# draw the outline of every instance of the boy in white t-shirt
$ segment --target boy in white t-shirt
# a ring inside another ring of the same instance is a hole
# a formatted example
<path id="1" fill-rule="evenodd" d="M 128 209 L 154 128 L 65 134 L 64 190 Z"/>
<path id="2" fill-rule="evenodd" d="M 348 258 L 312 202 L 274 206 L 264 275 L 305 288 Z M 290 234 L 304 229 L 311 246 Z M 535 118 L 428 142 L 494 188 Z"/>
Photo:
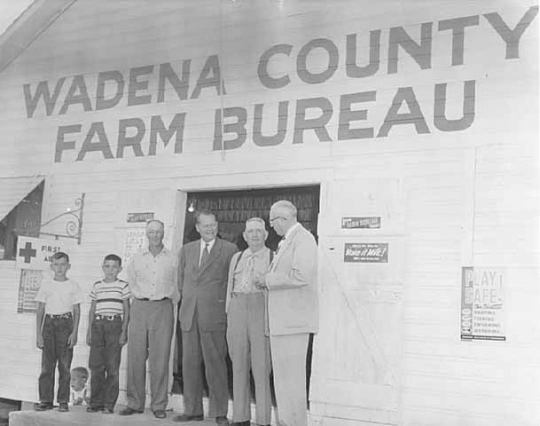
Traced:
<path id="1" fill-rule="evenodd" d="M 129 299 L 131 294 L 127 282 L 118 279 L 118 275 L 122 270 L 120 257 L 114 254 L 109 254 L 104 259 L 102 267 L 105 278 L 94 283 L 90 295 L 92 302 L 89 313 L 89 318 L 87 334 L 87 343 L 90 347 L 89 364 L 91 372 L 91 392 L 90 403 L 86 411 L 91 412 L 101 411 L 106 414 L 112 414 L 119 394 L 119 371 L 122 347 L 127 341 L 127 331 L 129 320 Z"/>
<path id="2" fill-rule="evenodd" d="M 39 377 L 39 396 L 40 402 L 35 405 L 35 410 L 40 411 L 53 409 L 55 365 L 58 365 L 59 376 L 57 398 L 59 405 L 58 411 L 63 412 L 69 411 L 68 404 L 70 396 L 70 371 L 73 354 L 73 349 L 77 342 L 77 337 L 80 314 L 80 303 L 84 300 L 82 292 L 78 284 L 71 280 L 66 275 L 71 266 L 69 262 L 69 256 L 63 252 L 57 252 L 52 256 L 51 267 L 54 274 L 53 279 L 44 279 L 35 298 L 37 305 L 36 325 L 37 331 L 36 343 L 38 348 L 42 350 L 41 373 Z"/>

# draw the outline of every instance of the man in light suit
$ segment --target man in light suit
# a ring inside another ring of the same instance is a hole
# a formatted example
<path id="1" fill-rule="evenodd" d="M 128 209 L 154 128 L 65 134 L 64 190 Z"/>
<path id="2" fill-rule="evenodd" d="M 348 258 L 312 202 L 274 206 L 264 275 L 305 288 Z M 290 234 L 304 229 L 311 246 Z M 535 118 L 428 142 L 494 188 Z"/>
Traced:
<path id="1" fill-rule="evenodd" d="M 268 235 L 263 218 L 254 217 L 247 220 L 243 236 L 248 245 L 247 249 L 233 256 L 229 270 L 226 306 L 228 326 L 227 331 L 227 340 L 233 367 L 233 426 L 250 426 L 251 409 L 250 404 L 250 370 L 252 371 L 255 385 L 256 409 L 257 426 L 269 426 L 271 422 L 271 404 L 270 381 L 271 362 L 269 338 L 265 334 L 265 322 L 266 304 L 264 292 L 255 286 L 256 277 L 260 280 L 265 276 L 273 256 L 272 252 L 264 245 Z"/>
<path id="2" fill-rule="evenodd" d="M 270 211 L 270 223 L 278 235 L 283 236 L 268 273 L 259 286 L 268 289 L 268 314 L 272 364 L 279 421 L 277 425 L 288 426 L 307 426 L 306 387 L 306 358 L 309 334 L 318 332 L 317 246 L 313 235 L 297 222 L 297 209 L 292 203 L 282 200 L 273 204 Z"/>
<path id="3" fill-rule="evenodd" d="M 179 314 L 180 327 L 182 331 L 183 359 L 182 367 L 184 384 L 184 413 L 172 419 L 178 422 L 199 421 L 203 419 L 203 384 L 201 365 L 204 359 L 206 377 L 209 388 L 209 417 L 215 417 L 217 425 L 227 426 L 228 391 L 226 357 L 227 353 L 226 336 L 226 321 L 225 304 L 228 272 L 231 259 L 237 249 L 234 244 L 217 238 L 218 226 L 215 215 L 209 211 L 199 211 L 196 216 L 196 228 L 202 239 L 186 244 L 180 252 L 178 275 L 178 283 L 182 301 Z"/>

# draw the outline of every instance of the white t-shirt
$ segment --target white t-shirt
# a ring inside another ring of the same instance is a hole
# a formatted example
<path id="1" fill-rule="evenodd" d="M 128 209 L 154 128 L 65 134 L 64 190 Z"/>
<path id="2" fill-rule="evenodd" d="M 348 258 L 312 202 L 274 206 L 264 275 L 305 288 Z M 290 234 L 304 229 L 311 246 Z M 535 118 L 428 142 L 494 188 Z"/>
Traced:
<path id="1" fill-rule="evenodd" d="M 69 279 L 65 281 L 56 281 L 50 278 L 44 278 L 38 291 L 35 298 L 36 301 L 45 303 L 45 313 L 47 314 L 56 315 L 68 313 L 73 311 L 73 305 L 83 303 L 84 301 L 84 297 L 79 285 L 75 282 Z"/>

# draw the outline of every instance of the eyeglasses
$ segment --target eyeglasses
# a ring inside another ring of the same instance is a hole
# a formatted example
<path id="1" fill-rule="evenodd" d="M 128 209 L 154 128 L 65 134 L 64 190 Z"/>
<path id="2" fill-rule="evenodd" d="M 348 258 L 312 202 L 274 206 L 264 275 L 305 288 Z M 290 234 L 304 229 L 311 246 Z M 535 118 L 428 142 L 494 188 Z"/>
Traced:
<path id="1" fill-rule="evenodd" d="M 275 220 L 280 219 L 287 219 L 284 217 L 278 216 L 276 217 L 268 219 L 270 220 L 268 221 L 272 224 Z"/>

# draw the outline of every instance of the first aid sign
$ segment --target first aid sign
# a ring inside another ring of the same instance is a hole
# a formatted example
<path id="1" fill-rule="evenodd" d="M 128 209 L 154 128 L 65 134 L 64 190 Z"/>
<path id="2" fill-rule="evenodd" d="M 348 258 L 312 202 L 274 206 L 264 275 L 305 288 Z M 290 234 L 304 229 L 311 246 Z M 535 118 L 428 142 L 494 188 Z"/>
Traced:
<path id="1" fill-rule="evenodd" d="M 55 240 L 51 240 L 19 236 L 17 246 L 16 267 L 20 269 L 43 270 L 49 269 L 50 265 L 50 260 L 55 253 L 60 251 L 69 253 L 72 244 L 65 241 Z"/>

